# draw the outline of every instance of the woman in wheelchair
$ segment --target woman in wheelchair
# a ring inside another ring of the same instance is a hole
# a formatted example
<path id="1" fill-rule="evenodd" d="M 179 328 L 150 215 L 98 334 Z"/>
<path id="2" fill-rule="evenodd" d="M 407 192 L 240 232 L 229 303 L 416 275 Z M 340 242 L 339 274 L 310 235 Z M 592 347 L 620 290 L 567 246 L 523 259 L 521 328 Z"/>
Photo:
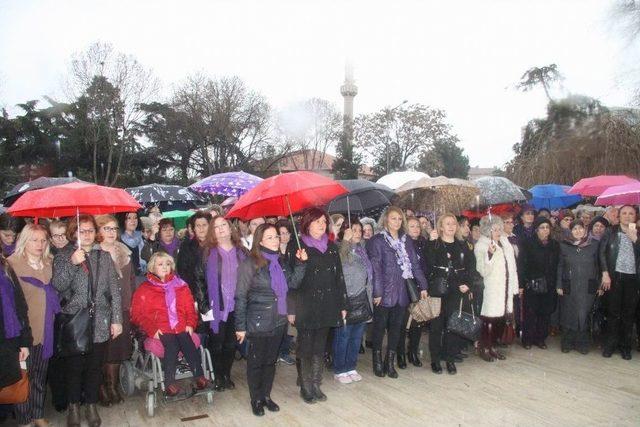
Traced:
<path id="1" fill-rule="evenodd" d="M 149 259 L 147 279 L 134 293 L 131 308 L 131 322 L 141 328 L 147 336 L 160 340 L 164 348 L 163 370 L 165 386 L 165 393 L 167 397 L 174 397 L 182 392 L 175 379 L 176 365 L 179 352 L 182 352 L 190 367 L 196 382 L 195 386 L 199 390 L 207 388 L 210 382 L 204 375 L 200 355 L 191 337 L 197 325 L 198 319 L 192 295 L 188 285 L 174 273 L 175 262 L 171 256 L 163 252 L 157 252 Z"/>

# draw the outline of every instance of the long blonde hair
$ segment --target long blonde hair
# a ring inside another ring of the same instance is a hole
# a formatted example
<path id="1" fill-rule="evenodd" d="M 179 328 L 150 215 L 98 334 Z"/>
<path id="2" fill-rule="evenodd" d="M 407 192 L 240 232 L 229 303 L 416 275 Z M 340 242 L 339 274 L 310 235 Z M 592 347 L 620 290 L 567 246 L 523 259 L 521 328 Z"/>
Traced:
<path id="1" fill-rule="evenodd" d="M 27 241 L 37 232 L 43 232 L 46 240 L 45 247 L 42 258 L 44 263 L 49 264 L 53 258 L 50 251 L 49 233 L 45 227 L 39 224 L 32 224 L 32 223 L 25 226 L 20 233 L 16 242 L 16 247 L 14 253 L 22 257 L 27 257 L 25 252 Z"/>

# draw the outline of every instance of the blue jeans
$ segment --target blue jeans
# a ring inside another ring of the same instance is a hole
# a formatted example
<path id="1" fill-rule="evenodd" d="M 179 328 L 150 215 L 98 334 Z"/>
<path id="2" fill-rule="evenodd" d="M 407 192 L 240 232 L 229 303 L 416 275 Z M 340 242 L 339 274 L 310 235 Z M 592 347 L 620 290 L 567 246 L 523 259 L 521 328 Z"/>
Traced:
<path id="1" fill-rule="evenodd" d="M 333 346 L 334 358 L 334 370 L 335 374 L 339 374 L 355 370 L 359 351 L 362 339 L 366 326 L 366 322 L 348 325 L 335 329 L 335 333 Z"/>

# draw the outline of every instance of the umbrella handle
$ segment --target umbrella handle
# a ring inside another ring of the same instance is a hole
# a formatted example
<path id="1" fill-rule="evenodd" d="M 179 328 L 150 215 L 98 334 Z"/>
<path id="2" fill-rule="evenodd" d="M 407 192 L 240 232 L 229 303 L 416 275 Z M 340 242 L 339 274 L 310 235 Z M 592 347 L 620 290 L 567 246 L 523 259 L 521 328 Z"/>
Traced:
<path id="1" fill-rule="evenodd" d="M 299 250 L 301 250 L 301 247 L 296 227 L 291 208 L 289 199 L 288 194 L 285 197 L 287 202 L 287 206 L 289 211 L 295 238 L 296 238 L 296 242 Z"/>
<path id="2" fill-rule="evenodd" d="M 79 214 L 79 207 L 77 207 L 76 210 L 76 219 L 77 235 L 78 233 L 77 240 L 77 244 L 79 250 L 80 248 L 80 233 Z M 96 231 L 97 233 L 97 230 Z"/>
<path id="3" fill-rule="evenodd" d="M 351 228 L 350 208 L 349 198 L 348 194 L 346 199 L 347 201 L 348 216 L 348 220 L 349 228 Z"/>

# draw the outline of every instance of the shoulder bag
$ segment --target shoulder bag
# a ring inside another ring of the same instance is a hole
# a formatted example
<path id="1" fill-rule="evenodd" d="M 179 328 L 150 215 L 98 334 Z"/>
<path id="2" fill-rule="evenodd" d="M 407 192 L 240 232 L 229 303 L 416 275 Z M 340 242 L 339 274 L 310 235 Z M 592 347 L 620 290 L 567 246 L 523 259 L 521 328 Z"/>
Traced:
<path id="1" fill-rule="evenodd" d="M 21 377 L 17 382 L 5 387 L 0 387 L 0 404 L 6 405 L 7 404 L 19 404 L 27 401 L 29 392 L 29 381 L 27 371 L 26 369 L 20 369 L 21 373 Z"/>
<path id="2" fill-rule="evenodd" d="M 99 251 L 97 255 L 96 277 L 93 276 L 89 258 L 86 259 L 86 265 L 88 269 L 89 283 L 87 294 L 87 305 L 74 314 L 58 313 L 54 323 L 54 340 L 56 344 L 56 354 L 61 357 L 65 357 L 83 354 L 91 352 L 93 347 L 95 306 L 93 296 L 96 291 L 100 268 L 100 262 L 101 254 Z"/>
<path id="3" fill-rule="evenodd" d="M 409 329 L 412 321 L 421 322 L 427 322 L 439 316 L 441 311 L 441 299 L 439 298 L 429 296 L 425 299 L 420 299 L 417 303 L 412 303 L 409 307 L 409 317 L 406 329 Z"/>

